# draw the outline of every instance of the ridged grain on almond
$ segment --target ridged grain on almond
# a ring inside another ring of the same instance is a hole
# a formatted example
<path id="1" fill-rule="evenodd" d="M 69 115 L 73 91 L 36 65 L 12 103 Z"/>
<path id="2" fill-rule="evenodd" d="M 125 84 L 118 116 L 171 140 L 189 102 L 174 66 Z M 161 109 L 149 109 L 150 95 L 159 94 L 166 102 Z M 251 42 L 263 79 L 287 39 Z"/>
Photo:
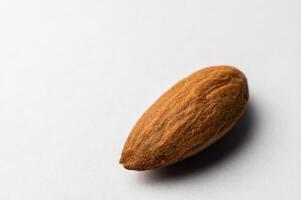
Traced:
<path id="1" fill-rule="evenodd" d="M 243 73 L 234 67 L 226 66 L 216 66 L 203 69 L 194 73 L 180 81 L 159 98 L 142 116 L 135 125 L 127 139 L 122 152 L 120 162 L 125 168 L 133 170 L 144 170 L 162 167 L 172 164 L 191 156 L 201 151 L 218 140 L 228 132 L 238 120 L 244 112 L 248 98 L 248 91 L 247 80 Z"/>

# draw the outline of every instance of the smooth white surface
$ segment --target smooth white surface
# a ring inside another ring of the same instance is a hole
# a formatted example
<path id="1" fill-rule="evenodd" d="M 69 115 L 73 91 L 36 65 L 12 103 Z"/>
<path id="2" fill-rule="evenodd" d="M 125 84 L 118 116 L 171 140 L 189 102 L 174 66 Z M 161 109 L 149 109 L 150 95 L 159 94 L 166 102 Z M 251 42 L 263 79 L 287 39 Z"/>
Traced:
<path id="1" fill-rule="evenodd" d="M 295 0 L 281 1 L 263 0 L 241 1 L 237 0 L 221 1 L 214 0 L 206 1 L 170 1 L 134 1 L 70 0 L 38 1 L 5 0 L 0 2 L 0 200 L 59 200 L 154 199 L 158 200 L 173 199 L 221 199 L 226 200 L 245 199 L 300 199 L 301 195 L 301 142 L 300 124 L 301 80 L 301 50 L 300 1 Z M 237 66 L 246 74 L 249 80 L 251 101 L 246 115 L 230 136 L 201 155 L 168 169 L 150 172 L 125 171 L 118 163 L 123 144 L 133 125 L 146 108 L 166 90 L 180 79 L 204 66 L 228 63 Z"/>

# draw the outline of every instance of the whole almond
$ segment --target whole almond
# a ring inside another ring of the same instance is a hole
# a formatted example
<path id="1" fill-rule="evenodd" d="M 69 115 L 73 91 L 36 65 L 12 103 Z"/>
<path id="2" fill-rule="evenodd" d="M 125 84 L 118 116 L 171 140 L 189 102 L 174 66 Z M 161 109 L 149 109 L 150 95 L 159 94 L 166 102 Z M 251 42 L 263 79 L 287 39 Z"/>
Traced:
<path id="1" fill-rule="evenodd" d="M 120 161 L 126 169 L 135 170 L 145 170 L 163 167 L 177 162 L 198 153 L 221 138 L 231 129 L 241 116 L 245 110 L 248 99 L 248 91 L 247 80 L 243 73 L 234 67 L 228 66 L 213 66 L 198 71 L 180 81 L 159 98 L 142 116 L 135 125 L 127 139 L 123 149 Z"/>

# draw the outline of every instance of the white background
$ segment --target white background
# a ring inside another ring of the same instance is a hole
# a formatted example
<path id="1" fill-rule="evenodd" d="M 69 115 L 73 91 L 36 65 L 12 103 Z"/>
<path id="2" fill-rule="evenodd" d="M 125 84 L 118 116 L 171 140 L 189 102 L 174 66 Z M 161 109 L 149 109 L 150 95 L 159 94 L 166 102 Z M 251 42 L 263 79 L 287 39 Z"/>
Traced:
<path id="1" fill-rule="evenodd" d="M 280 199 L 301 199 L 301 193 L 301 134 L 300 130 L 301 120 L 300 107 L 301 97 L 301 23 L 300 0 L 254 0 L 250 1 L 232 0 L 225 1 L 179 0 L 130 0 L 126 1 L 78 0 L 54 0 L 50 1 L 30 0 L 1 0 L 0 5 L 0 200 L 54 200 L 162 199 L 220 199 L 227 200 Z M 138 118 L 162 93 L 179 80 L 202 67 L 217 64 L 228 64 L 238 66 L 248 77 L 251 97 L 247 112 L 235 128 L 227 137 L 198 156 L 166 169 L 144 172 L 127 171 L 117 163 L 126 137 Z"/>

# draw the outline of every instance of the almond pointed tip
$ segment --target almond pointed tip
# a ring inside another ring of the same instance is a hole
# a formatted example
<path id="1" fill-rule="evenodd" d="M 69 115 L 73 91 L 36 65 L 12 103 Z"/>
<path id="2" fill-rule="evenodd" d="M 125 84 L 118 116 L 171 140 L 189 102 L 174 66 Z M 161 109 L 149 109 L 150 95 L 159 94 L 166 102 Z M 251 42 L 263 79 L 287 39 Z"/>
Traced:
<path id="1" fill-rule="evenodd" d="M 135 165 L 131 163 L 121 163 L 119 164 L 123 165 L 124 168 L 128 170 L 132 170 L 141 171 L 145 170 L 145 169 Z"/>
<path id="2" fill-rule="evenodd" d="M 141 171 L 146 170 L 143 166 L 138 163 L 140 162 L 137 162 L 129 157 L 127 157 L 123 155 L 122 155 L 119 161 L 119 164 L 123 165 L 124 168 L 128 170 L 132 170 Z"/>

